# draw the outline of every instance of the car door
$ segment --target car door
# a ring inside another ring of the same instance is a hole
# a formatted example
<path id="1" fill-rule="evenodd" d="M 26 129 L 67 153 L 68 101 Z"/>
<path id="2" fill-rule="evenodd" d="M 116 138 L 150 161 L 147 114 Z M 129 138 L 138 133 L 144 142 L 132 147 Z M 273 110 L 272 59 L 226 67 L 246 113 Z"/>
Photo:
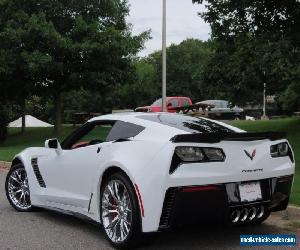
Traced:
<path id="1" fill-rule="evenodd" d="M 103 153 L 107 145 L 111 144 L 111 142 L 105 142 L 107 136 L 112 127 L 112 123 L 96 123 L 91 123 L 80 129 L 67 139 L 68 143 L 64 146 L 61 155 L 54 152 L 48 157 L 39 159 L 40 170 L 44 179 L 46 186 L 44 194 L 45 202 L 53 206 L 56 204 L 71 206 L 81 208 L 87 210 L 91 197 L 92 182 L 95 174 L 103 161 Z"/>
<path id="2" fill-rule="evenodd" d="M 168 100 L 167 103 L 168 112 L 173 113 L 177 112 L 176 111 L 175 107 L 176 109 L 179 105 L 179 103 L 178 99 L 174 98 L 172 98 Z"/>

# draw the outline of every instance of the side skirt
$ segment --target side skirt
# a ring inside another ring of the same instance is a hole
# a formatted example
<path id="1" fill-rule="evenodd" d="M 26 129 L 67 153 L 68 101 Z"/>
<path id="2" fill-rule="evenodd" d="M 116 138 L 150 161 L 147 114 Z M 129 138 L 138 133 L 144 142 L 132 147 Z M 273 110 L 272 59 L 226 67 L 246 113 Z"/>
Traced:
<path id="1" fill-rule="evenodd" d="M 42 206 L 35 206 L 52 212 L 54 212 L 60 214 L 76 217 L 77 218 L 93 224 L 98 225 L 99 225 L 100 227 L 101 223 L 96 221 L 90 217 L 81 213 L 72 211 L 71 210 L 67 210 L 54 207 Z"/>

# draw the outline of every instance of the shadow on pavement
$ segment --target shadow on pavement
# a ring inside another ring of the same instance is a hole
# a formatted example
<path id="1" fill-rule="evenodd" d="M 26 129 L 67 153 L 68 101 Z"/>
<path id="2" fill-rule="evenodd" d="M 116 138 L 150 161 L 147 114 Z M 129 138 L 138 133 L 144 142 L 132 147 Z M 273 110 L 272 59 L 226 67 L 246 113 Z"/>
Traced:
<path id="1" fill-rule="evenodd" d="M 205 227 L 198 226 L 177 228 L 173 231 L 158 233 L 155 236 L 155 240 L 151 243 L 139 249 L 215 249 L 223 248 L 230 249 L 240 249 L 239 243 L 240 235 L 243 234 L 262 234 L 291 233 L 286 230 L 284 230 L 266 223 L 254 226 L 243 226 L 235 227 L 215 226 Z M 64 215 L 54 212 L 43 211 L 35 213 L 37 220 L 48 220 L 54 222 L 55 225 L 61 225 L 65 227 L 69 227 L 70 229 L 78 227 L 82 230 L 91 235 L 92 238 L 97 237 L 98 239 L 105 240 L 104 232 L 102 232 L 101 226 L 92 222 L 76 218 L 72 216 Z"/>

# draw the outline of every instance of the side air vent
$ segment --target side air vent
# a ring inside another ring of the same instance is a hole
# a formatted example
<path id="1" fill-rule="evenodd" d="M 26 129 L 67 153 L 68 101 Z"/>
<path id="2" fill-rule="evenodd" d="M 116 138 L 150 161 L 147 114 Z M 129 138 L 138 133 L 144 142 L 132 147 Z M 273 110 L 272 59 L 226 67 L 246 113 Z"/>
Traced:
<path id="1" fill-rule="evenodd" d="M 177 188 L 169 188 L 166 193 L 161 216 L 160 220 L 160 224 L 159 228 L 162 229 L 167 229 L 170 227 L 171 219 L 174 203 L 177 190 Z"/>
<path id="2" fill-rule="evenodd" d="M 175 151 L 174 154 L 172 158 L 171 165 L 169 170 L 169 174 L 171 174 L 175 172 L 182 162 L 182 161 L 176 153 Z"/>
<path id="3" fill-rule="evenodd" d="M 32 158 L 31 160 L 31 164 L 37 180 L 39 184 L 42 188 L 46 188 L 46 185 L 40 172 L 38 165 L 38 159 L 36 158 Z"/>

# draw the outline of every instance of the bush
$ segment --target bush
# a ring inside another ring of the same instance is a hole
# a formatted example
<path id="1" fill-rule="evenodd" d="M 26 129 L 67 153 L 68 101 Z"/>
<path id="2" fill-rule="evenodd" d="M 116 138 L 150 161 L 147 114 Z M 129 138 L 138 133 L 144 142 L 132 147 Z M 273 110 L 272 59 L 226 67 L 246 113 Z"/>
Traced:
<path id="1" fill-rule="evenodd" d="M 0 142 L 6 141 L 5 140 L 7 137 L 7 126 L 9 122 L 9 118 L 8 113 L 5 107 L 1 105 L 0 108 Z"/>

